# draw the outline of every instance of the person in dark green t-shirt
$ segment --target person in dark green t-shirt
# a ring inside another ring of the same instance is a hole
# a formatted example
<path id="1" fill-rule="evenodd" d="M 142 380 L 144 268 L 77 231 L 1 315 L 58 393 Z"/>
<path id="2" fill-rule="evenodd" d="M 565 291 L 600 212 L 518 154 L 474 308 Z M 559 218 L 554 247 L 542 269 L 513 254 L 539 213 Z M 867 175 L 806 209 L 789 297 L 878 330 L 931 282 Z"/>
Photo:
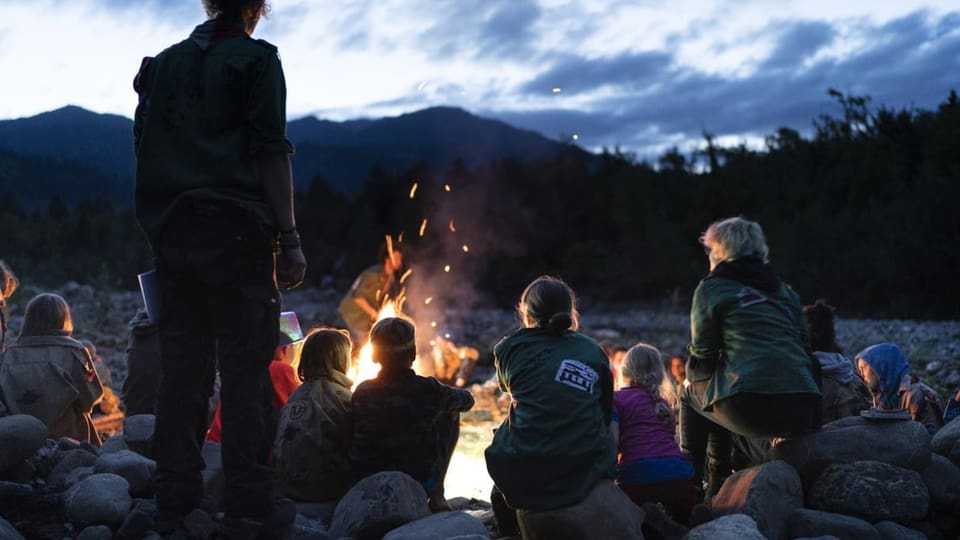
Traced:
<path id="1" fill-rule="evenodd" d="M 165 535 L 183 527 L 183 518 L 200 505 L 203 493 L 201 445 L 207 425 L 207 404 L 217 370 L 221 376 L 222 448 L 225 482 L 221 535 L 230 538 L 281 536 L 296 515 L 292 504 L 276 504 L 273 498 L 273 473 L 267 461 L 274 434 L 269 431 L 272 391 L 269 366 L 278 342 L 281 301 L 277 285 L 292 289 L 303 280 L 306 266 L 295 224 L 289 156 L 294 150 L 286 135 L 286 87 L 276 47 L 250 37 L 268 7 L 265 0 L 203 0 L 209 20 L 196 27 L 188 38 L 171 46 L 153 58 L 145 58 L 133 83 L 139 97 L 133 126 L 137 161 L 135 204 L 137 218 L 151 245 L 162 306 L 158 318 L 162 374 L 157 395 L 153 452 L 156 460 L 157 530 Z"/>
<path id="2" fill-rule="evenodd" d="M 391 249 L 383 243 L 378 252 L 378 257 L 381 263 L 367 268 L 356 279 L 339 305 L 339 312 L 351 333 L 355 349 L 359 350 L 367 341 L 370 330 L 377 319 L 385 300 L 395 295 L 394 288 L 398 281 L 396 274 L 403 266 L 403 254 L 396 246 Z"/>

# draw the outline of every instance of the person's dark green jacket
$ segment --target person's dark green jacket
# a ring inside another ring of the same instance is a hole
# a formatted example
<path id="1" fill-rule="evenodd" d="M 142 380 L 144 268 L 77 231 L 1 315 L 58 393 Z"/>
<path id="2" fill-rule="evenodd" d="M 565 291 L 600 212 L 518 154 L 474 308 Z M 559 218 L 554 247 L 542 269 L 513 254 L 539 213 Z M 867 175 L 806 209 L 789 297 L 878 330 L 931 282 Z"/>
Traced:
<path id="1" fill-rule="evenodd" d="M 276 218 L 265 197 L 255 165 L 255 157 L 261 153 L 293 154 L 293 148 L 286 136 L 286 89 L 280 60 L 274 45 L 247 37 L 240 22 L 210 20 L 196 27 L 189 38 L 168 48 L 154 58 L 145 58 L 134 82 L 139 98 L 134 125 L 134 143 L 137 156 L 136 211 L 138 220 L 152 242 L 156 241 L 166 219 L 177 203 L 185 199 L 228 204 L 268 227 L 276 228 Z"/>
<path id="2" fill-rule="evenodd" d="M 710 410 L 716 401 L 744 392 L 764 394 L 821 393 L 815 379 L 814 371 L 819 365 L 808 350 L 807 329 L 798 296 L 789 286 L 779 280 L 766 265 L 757 260 L 725 261 L 698 284 L 694 294 L 691 311 L 691 360 L 687 375 L 691 381 L 709 380 L 703 410 Z"/>
<path id="3" fill-rule="evenodd" d="M 531 328 L 520 330 L 502 340 L 495 348 L 495 360 L 501 390 L 511 393 L 513 401 L 508 419 L 497 429 L 492 443 L 485 453 L 488 471 L 510 507 L 528 510 L 545 510 L 573 505 L 583 500 L 598 481 L 615 475 L 616 451 L 609 428 L 612 410 L 613 384 L 608 359 L 595 341 L 577 332 L 567 331 L 558 336 L 545 329 Z"/>

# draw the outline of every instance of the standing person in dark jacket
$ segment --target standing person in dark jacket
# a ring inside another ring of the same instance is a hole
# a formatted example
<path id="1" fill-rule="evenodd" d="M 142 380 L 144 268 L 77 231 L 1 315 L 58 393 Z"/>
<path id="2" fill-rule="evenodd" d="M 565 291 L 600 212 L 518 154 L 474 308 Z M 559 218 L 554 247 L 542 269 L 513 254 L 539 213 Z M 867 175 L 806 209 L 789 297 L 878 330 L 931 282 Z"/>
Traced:
<path id="1" fill-rule="evenodd" d="M 459 435 L 459 413 L 469 410 L 475 404 L 471 392 L 442 385 L 435 378 L 418 376 L 412 369 L 416 354 L 415 326 L 402 318 L 386 318 L 375 324 L 370 333 L 374 361 L 382 366 L 376 378 L 362 382 L 356 389 L 352 398 L 354 433 L 349 458 L 355 476 L 358 480 L 378 472 L 392 470 L 404 472 L 422 484 L 428 494 L 430 508 L 435 511 L 450 509 L 443 495 L 443 484 L 449 463 Z"/>
<path id="2" fill-rule="evenodd" d="M 682 392 L 680 415 L 681 448 L 691 455 L 697 480 L 702 480 L 708 452 L 711 458 L 707 493 L 716 494 L 730 470 L 730 432 L 749 438 L 765 439 L 793 436 L 819 428 L 821 404 L 819 365 L 809 352 L 807 330 L 798 296 L 791 288 L 780 280 L 768 263 L 768 249 L 761 227 L 756 223 L 736 216 L 711 224 L 700 240 L 709 256 L 710 272 L 699 284 L 694 294 L 691 311 L 691 353 L 686 374 L 690 384 Z"/>
<path id="3" fill-rule="evenodd" d="M 133 84 L 139 96 L 134 125 L 134 140 L 137 158 L 136 214 L 153 250 L 161 302 L 159 325 L 162 364 L 153 452 L 157 462 L 156 486 L 159 532 L 171 532 L 182 525 L 182 518 L 199 506 L 203 491 L 201 446 L 207 423 L 207 406 L 217 368 L 221 377 L 225 517 L 220 525 L 221 535 L 231 538 L 280 536 L 295 516 L 292 504 L 275 505 L 273 497 L 273 476 L 267 460 L 273 437 L 268 428 L 272 394 L 269 366 L 278 339 L 281 304 L 277 283 L 291 289 L 302 281 L 306 267 L 294 218 L 289 154 L 294 150 L 286 135 L 286 87 L 276 47 L 250 36 L 269 7 L 264 0 L 203 0 L 209 20 L 196 27 L 190 36 L 152 58 L 145 58 Z"/>

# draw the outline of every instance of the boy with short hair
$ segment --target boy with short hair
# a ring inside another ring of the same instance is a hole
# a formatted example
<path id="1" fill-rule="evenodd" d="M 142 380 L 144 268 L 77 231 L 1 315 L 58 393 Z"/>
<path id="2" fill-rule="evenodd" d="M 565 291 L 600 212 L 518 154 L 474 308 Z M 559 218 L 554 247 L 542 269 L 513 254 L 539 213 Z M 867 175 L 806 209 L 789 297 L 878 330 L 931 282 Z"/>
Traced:
<path id="1" fill-rule="evenodd" d="M 378 322 L 371 331 L 370 337 L 373 348 L 373 359 L 382 366 L 378 377 L 362 382 L 353 393 L 354 434 L 349 458 L 354 476 L 357 480 L 378 472 L 391 470 L 404 472 L 422 484 L 428 494 L 430 508 L 435 511 L 450 509 L 443 495 L 443 482 L 459 433 L 459 413 L 469 410 L 475 401 L 468 391 L 442 385 L 435 378 L 418 376 L 412 369 L 416 354 L 415 326 L 402 318 L 387 318 Z"/>

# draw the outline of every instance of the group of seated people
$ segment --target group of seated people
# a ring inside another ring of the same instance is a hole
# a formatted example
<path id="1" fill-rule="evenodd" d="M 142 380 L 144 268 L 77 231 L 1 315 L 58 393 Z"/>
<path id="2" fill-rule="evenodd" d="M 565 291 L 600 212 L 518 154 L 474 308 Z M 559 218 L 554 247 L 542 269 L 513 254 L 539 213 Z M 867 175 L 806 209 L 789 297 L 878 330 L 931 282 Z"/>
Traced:
<path id="1" fill-rule="evenodd" d="M 491 498 L 504 534 L 515 526 L 515 511 L 535 512 L 567 507 L 589 498 L 600 482 L 615 482 L 635 503 L 659 502 L 675 520 L 686 522 L 694 505 L 715 493 L 733 470 L 758 463 L 772 439 L 801 436 L 835 420 L 869 409 L 902 409 L 933 433 L 960 413 L 960 395 L 945 404 L 933 389 L 911 376 L 906 356 L 892 342 L 870 346 L 848 360 L 836 340 L 833 308 L 822 301 L 803 307 L 796 293 L 774 273 L 768 262 L 768 248 L 760 226 L 739 217 L 712 223 L 700 240 L 708 254 L 710 270 L 692 296 L 690 358 L 671 357 L 666 365 L 656 347 L 642 342 L 611 357 L 597 342 L 581 333 L 575 293 L 564 281 L 542 275 L 524 290 L 517 308 L 523 326 L 493 348 L 498 386 L 511 397 L 510 411 L 485 453 L 487 469 L 496 486 Z M 279 344 L 275 358 L 276 441 L 272 448 L 280 495 L 299 501 L 329 501 L 339 499 L 356 481 L 379 471 L 403 471 L 422 484 L 432 510 L 448 509 L 442 486 L 459 433 L 459 414 L 473 407 L 473 398 L 453 369 L 446 385 L 412 371 L 418 347 L 414 323 L 402 316 L 377 321 L 370 333 L 374 361 L 381 365 L 379 374 L 355 387 L 348 375 L 353 344 L 348 331 L 323 326 Z M 89 350 L 73 338 L 69 307 L 59 295 L 41 294 L 28 303 L 19 337 L 0 357 L 0 414 L 30 413 L 46 423 L 52 434 L 100 444 L 89 414 L 105 393 Z M 2 261 L 0 268 L 14 282 L 3 281 L 5 298 L 17 284 Z M 216 418 L 208 438 L 216 440 Z M 66 381 L 62 389 L 49 381 Z"/>

